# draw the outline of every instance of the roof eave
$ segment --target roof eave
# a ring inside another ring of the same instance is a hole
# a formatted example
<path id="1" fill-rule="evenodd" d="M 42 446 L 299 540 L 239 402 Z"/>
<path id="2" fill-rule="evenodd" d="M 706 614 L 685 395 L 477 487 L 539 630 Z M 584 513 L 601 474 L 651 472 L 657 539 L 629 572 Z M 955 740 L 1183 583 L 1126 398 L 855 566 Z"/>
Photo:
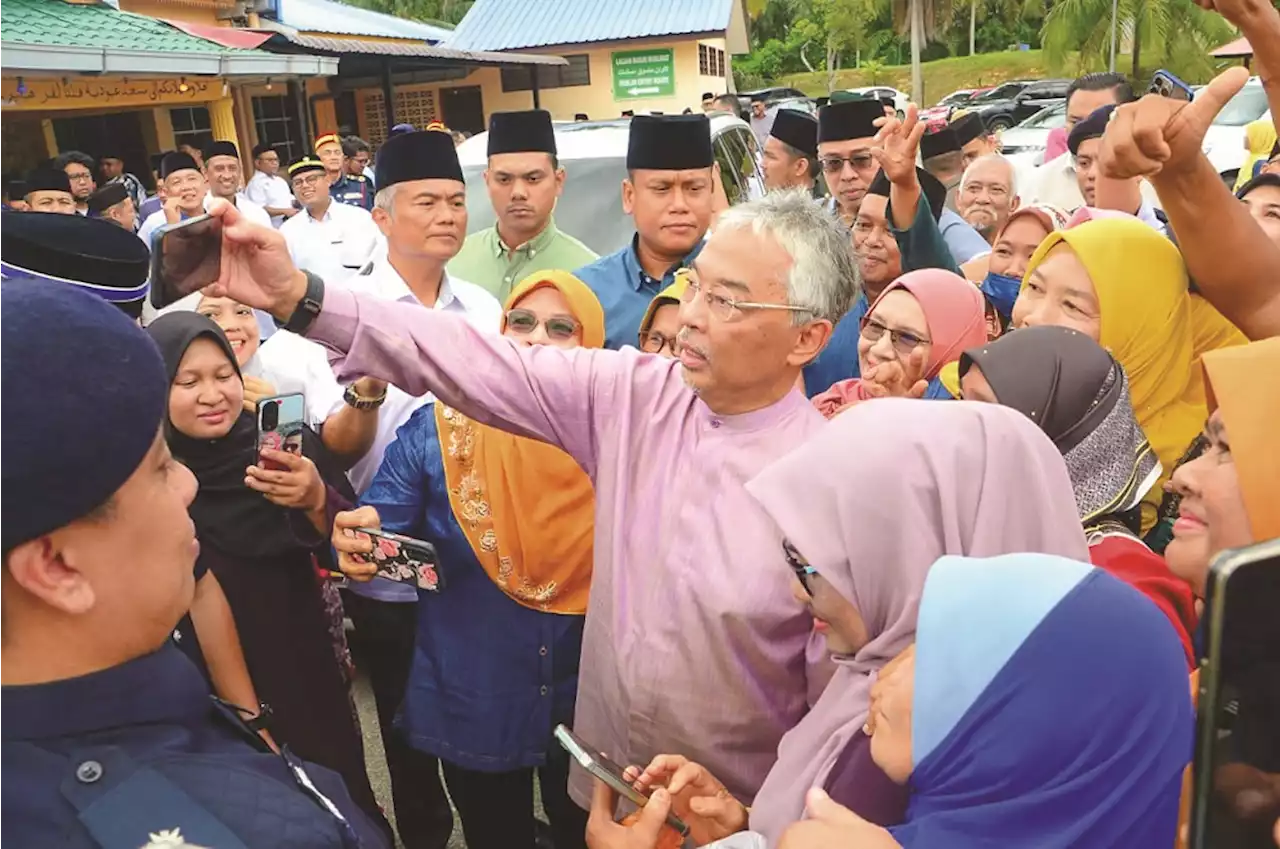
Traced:
<path id="1" fill-rule="evenodd" d="M 523 53 L 505 53 L 463 50 L 424 43 L 370 41 L 352 37 L 318 36 L 300 33 L 293 28 L 263 20 L 263 29 L 270 29 L 292 45 L 308 51 L 317 51 L 329 56 L 366 55 L 428 59 L 471 65 L 491 65 L 496 66 L 529 65 L 564 66 L 569 62 L 561 56 Z M 271 41 L 266 46 L 270 49 Z"/>
<path id="2" fill-rule="evenodd" d="M 150 74 L 204 76 L 260 76 L 264 75 L 301 76 L 333 75 L 337 73 L 337 59 L 307 55 L 288 55 L 251 51 L 226 52 L 140 51 L 65 46 L 3 43 L 0 47 L 4 72 L 116 74 Z"/>

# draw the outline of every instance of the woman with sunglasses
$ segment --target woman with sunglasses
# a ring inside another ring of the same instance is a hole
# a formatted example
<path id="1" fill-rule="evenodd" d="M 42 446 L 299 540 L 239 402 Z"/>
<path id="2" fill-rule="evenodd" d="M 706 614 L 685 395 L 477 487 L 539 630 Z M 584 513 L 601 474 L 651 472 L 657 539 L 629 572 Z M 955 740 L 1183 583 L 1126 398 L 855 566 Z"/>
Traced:
<path id="1" fill-rule="evenodd" d="M 858 401 L 887 396 L 938 398 L 953 397 L 936 379 L 943 366 L 958 359 L 965 349 L 983 344 L 988 338 L 985 301 L 979 289 L 956 274 L 939 269 L 924 269 L 901 275 L 884 290 L 862 319 L 857 349 L 861 377 L 840 381 L 811 401 L 829 419 Z"/>
<path id="2" fill-rule="evenodd" d="M 567 796 L 568 759 L 551 735 L 558 722 L 572 726 L 584 620 L 592 567 L 595 495 L 589 479 L 572 458 L 553 446 L 487 427 L 438 402 L 421 407 L 399 430 L 358 510 L 338 516 L 337 527 L 378 527 L 430 542 L 439 554 L 440 592 L 418 591 L 417 630 L 413 660 L 398 724 L 410 747 L 440 758 L 448 789 L 471 848 L 534 846 L 533 777 L 536 768 L 556 847 L 582 846 L 586 816 Z M 588 287 L 566 271 L 543 271 L 527 277 L 507 297 L 502 333 L 521 345 L 602 348 L 606 332 L 602 307 Z M 342 570 L 354 580 L 369 581 L 376 569 L 351 557 L 373 550 L 367 536 L 339 530 L 333 535 Z"/>
<path id="3" fill-rule="evenodd" d="M 990 557 L 1019 552 L 1049 553 L 1088 563 L 1088 552 L 1067 470 L 1058 449 L 1030 419 L 1012 409 L 969 402 L 937 404 L 892 399 L 856 407 L 757 476 L 747 488 L 781 530 L 784 554 L 794 570 L 793 595 L 811 613 L 837 669 L 808 714 L 781 740 L 776 761 L 748 812 L 705 768 L 678 755 L 660 755 L 637 775 L 637 788 L 648 792 L 663 785 L 699 845 L 748 827 L 772 846 L 788 825 L 804 817 L 806 791 L 817 786 L 870 822 L 887 827 L 904 821 L 908 793 L 873 763 L 866 732 L 871 687 L 881 669 L 915 640 L 917 610 L 928 570 L 943 555 Z M 593 808 L 592 826 L 602 838 L 611 831 Z M 743 835 L 728 846 L 764 845 Z M 598 791 L 596 809 L 608 807 L 604 792 Z M 600 839 L 592 849 L 625 845 Z M 851 451 L 849 446 L 874 446 L 874 450 Z"/>

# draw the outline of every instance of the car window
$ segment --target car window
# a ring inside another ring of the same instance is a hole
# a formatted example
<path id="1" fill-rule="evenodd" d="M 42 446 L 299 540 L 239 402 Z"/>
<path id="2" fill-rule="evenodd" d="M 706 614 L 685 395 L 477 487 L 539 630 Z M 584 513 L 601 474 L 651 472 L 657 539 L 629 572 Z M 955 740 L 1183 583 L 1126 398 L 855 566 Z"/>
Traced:
<path id="1" fill-rule="evenodd" d="M 1006 83 L 976 98 L 974 102 L 983 102 L 1009 98 L 1014 96 L 1023 89 L 1024 85 L 1015 83 Z"/>
<path id="2" fill-rule="evenodd" d="M 1066 106 L 1065 102 L 1046 107 L 1028 118 L 1017 126 L 1021 128 L 1032 129 L 1043 129 L 1048 130 L 1066 126 Z"/>
<path id="3" fill-rule="evenodd" d="M 715 135 L 713 139 L 714 154 L 720 168 L 721 178 L 726 196 L 730 205 L 734 205 L 749 198 L 749 184 L 747 179 L 754 167 L 748 163 L 749 151 L 738 131 L 742 127 L 731 127 Z"/>
<path id="4" fill-rule="evenodd" d="M 1257 84 L 1248 84 L 1230 100 L 1213 121 L 1215 125 L 1234 126 L 1242 126 L 1258 119 L 1266 112 L 1268 104 L 1267 98 L 1263 87 Z"/>

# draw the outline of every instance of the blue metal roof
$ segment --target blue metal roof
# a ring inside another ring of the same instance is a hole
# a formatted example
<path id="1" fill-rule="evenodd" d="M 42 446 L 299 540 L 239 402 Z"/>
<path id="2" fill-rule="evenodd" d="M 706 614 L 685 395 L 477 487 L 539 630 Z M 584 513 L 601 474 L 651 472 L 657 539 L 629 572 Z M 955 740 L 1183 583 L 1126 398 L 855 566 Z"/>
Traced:
<path id="1" fill-rule="evenodd" d="M 635 38 L 726 31 L 729 27 L 734 0 L 557 0 L 553 3 L 527 0 L 475 0 L 474 4 L 447 42 L 448 46 L 460 49 L 498 51 L 569 44 L 618 41 Z"/>
<path id="2" fill-rule="evenodd" d="M 352 6 L 335 0 L 277 0 L 277 19 L 280 23 L 301 31 L 356 36 L 373 36 L 423 40 L 435 44 L 448 38 L 453 34 L 450 29 L 401 18 Z"/>

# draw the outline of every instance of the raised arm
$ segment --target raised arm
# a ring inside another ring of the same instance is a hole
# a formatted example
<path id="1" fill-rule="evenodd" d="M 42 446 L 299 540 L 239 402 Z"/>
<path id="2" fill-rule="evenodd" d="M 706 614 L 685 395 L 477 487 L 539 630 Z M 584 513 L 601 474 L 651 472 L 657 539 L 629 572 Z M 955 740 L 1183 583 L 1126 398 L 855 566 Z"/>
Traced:
<path id="1" fill-rule="evenodd" d="M 1280 334 L 1280 247 L 1271 241 L 1245 208 L 1228 190 L 1201 151 L 1204 135 L 1219 110 L 1245 83 L 1249 72 L 1235 67 L 1218 76 L 1189 104 L 1152 95 L 1118 108 L 1104 136 L 1101 165 L 1107 176 L 1123 179 L 1146 175 L 1156 188 L 1190 272 L 1203 296 L 1252 340 Z"/>
<path id="2" fill-rule="evenodd" d="M 1216 11 L 1238 28 L 1248 41 L 1253 53 L 1253 65 L 1255 73 L 1260 77 L 1266 94 L 1273 121 L 1280 119 L 1280 14 L 1269 0 L 1196 0 L 1197 4 L 1207 9 Z"/>

